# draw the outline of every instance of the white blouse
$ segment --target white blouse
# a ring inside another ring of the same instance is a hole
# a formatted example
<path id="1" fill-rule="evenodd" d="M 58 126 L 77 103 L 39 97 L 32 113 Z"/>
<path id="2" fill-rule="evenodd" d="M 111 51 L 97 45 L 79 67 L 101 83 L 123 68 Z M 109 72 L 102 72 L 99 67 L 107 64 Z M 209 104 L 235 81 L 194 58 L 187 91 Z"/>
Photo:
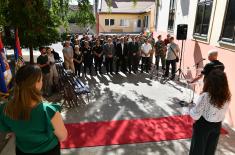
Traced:
<path id="1" fill-rule="evenodd" d="M 228 103 L 225 103 L 223 107 L 219 109 L 210 103 L 210 97 L 208 93 L 206 92 L 200 95 L 197 101 L 195 106 L 190 109 L 190 115 L 194 120 L 198 120 L 202 116 L 209 122 L 220 122 L 224 120 L 225 114 L 228 108 Z"/>

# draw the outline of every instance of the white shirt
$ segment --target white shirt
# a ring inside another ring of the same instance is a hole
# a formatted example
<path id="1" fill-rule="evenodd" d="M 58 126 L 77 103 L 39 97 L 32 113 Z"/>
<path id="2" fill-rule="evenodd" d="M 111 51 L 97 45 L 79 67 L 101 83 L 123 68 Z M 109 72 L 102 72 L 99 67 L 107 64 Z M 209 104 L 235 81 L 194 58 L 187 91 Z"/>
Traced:
<path id="1" fill-rule="evenodd" d="M 223 107 L 220 109 L 211 104 L 210 103 L 210 97 L 208 93 L 206 92 L 200 95 L 197 101 L 195 106 L 191 109 L 190 110 L 190 116 L 195 120 L 201 119 L 200 118 L 202 115 L 206 121 L 207 120 L 209 122 L 220 122 L 224 120 L 225 114 L 228 108 L 228 103 L 225 103 Z"/>
<path id="2" fill-rule="evenodd" d="M 122 55 L 123 55 L 124 43 L 121 43 L 122 51 Z"/>
<path id="3" fill-rule="evenodd" d="M 176 59 L 176 55 L 178 55 L 179 48 L 177 44 L 173 43 L 169 43 L 167 46 L 166 60 L 175 60 Z M 173 53 L 175 52 L 175 54 Z M 173 51 L 174 49 L 174 52 Z"/>
<path id="4" fill-rule="evenodd" d="M 48 55 L 50 54 L 46 55 L 48 56 L 48 61 L 54 63 L 55 63 L 54 55 L 52 54 Z"/>
<path id="5" fill-rule="evenodd" d="M 150 43 L 146 43 L 148 44 L 145 43 L 143 44 L 142 44 L 141 48 L 142 52 L 143 50 L 142 57 L 150 57 L 150 55 L 149 51 L 152 50 L 152 47 Z M 148 56 L 145 56 L 146 53 L 147 54 L 148 53 L 149 53 Z M 144 52 L 145 54 L 143 54 Z"/>

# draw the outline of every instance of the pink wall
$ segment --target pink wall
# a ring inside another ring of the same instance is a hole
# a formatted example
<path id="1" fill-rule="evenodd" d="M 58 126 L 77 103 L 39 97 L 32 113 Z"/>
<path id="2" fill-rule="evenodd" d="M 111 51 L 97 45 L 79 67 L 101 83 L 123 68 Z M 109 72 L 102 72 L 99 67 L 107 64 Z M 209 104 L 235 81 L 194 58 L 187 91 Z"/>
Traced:
<path id="1" fill-rule="evenodd" d="M 205 43 L 198 41 L 190 39 L 189 39 L 185 41 L 185 47 L 183 63 L 185 69 L 188 67 L 192 67 L 192 66 L 203 58 L 207 59 L 207 52 L 212 49 L 218 49 L 219 53 L 219 55 L 218 59 L 225 64 L 225 71 L 227 74 L 228 79 L 230 88 L 232 94 L 235 94 L 235 52 L 230 51 L 222 48 L 212 46 L 207 43 Z M 233 95 L 232 98 L 229 109 L 226 115 L 226 119 L 225 121 L 233 128 L 235 128 L 235 95 Z M 156 33 L 155 31 L 155 37 L 160 34 L 164 37 L 165 39 L 167 34 L 162 32 Z M 203 67 L 207 62 L 208 64 L 208 60 L 207 60 L 202 63 L 199 64 L 199 67 Z M 176 41 L 178 44 L 181 49 L 181 41 Z M 198 94 L 201 90 L 197 89 Z M 193 76 L 195 76 L 195 73 L 192 73 Z"/>

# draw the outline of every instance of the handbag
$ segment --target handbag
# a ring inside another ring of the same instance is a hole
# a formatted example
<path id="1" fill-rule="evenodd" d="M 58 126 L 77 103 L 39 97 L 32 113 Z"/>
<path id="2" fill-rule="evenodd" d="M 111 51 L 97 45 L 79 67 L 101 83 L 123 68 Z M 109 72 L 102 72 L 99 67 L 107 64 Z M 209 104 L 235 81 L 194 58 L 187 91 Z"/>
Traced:
<path id="1" fill-rule="evenodd" d="M 173 50 L 171 46 L 170 47 L 176 57 L 175 61 L 176 59 L 176 62 L 179 62 L 179 58 L 176 54 L 174 50 Z"/>

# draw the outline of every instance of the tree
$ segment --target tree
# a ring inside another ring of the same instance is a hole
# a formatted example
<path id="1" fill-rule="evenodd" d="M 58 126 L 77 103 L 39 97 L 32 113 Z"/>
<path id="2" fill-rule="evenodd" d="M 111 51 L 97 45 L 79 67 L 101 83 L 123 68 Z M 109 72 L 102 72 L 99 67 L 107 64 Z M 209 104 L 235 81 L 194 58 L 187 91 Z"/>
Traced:
<path id="1" fill-rule="evenodd" d="M 80 26 L 94 25 L 95 24 L 95 20 L 96 20 L 90 4 L 89 0 L 78 0 L 78 6 L 79 10 L 77 11 L 76 18 L 76 23 Z"/>
<path id="2" fill-rule="evenodd" d="M 59 41 L 59 34 L 57 28 L 61 25 L 68 25 L 68 12 L 69 0 L 0 0 L 0 25 L 7 27 L 6 31 L 10 34 L 10 29 L 18 28 L 19 32 L 19 36 L 21 43 L 22 48 L 30 48 L 30 63 L 34 63 L 33 60 L 33 49 L 42 46 L 50 45 L 52 43 Z M 81 26 L 91 25 L 95 24 L 95 19 L 89 0 L 77 0 L 78 2 L 79 11 L 76 13 L 75 20 L 76 23 Z M 113 0 L 107 0 L 109 5 L 111 6 Z M 135 5 L 138 0 L 132 0 Z M 10 45 L 13 46 L 13 40 L 11 43 L 9 40 Z M 155 1 L 159 4 L 159 0 Z M 7 45 L 7 43 L 4 44 Z"/>
<path id="3" fill-rule="evenodd" d="M 60 21 L 58 16 L 53 12 L 53 9 L 50 9 L 47 4 L 45 0 L 8 0 L 8 2 L 7 11 L 5 11 L 5 15 L 6 25 L 13 28 L 18 28 L 19 32 L 19 37 L 21 42 L 21 46 L 25 48 L 29 48 L 30 50 L 30 63 L 34 63 L 33 56 L 33 48 L 39 48 L 37 47 L 48 45 L 59 40 L 59 34 L 56 28 L 60 25 Z"/>
<path id="4" fill-rule="evenodd" d="M 6 20 L 5 19 L 4 13 L 6 9 L 6 7 L 8 3 L 8 1 L 6 0 L 0 0 L 0 26 L 6 25 L 5 24 Z"/>

